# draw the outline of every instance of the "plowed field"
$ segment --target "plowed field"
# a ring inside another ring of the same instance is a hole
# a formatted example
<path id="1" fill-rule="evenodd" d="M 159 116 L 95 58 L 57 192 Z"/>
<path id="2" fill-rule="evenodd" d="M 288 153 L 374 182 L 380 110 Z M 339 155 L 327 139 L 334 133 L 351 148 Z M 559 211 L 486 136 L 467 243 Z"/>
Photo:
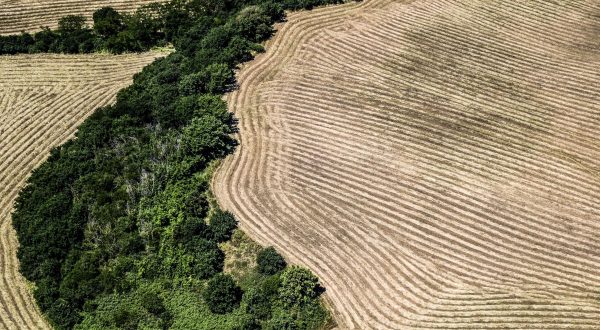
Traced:
<path id="1" fill-rule="evenodd" d="M 0 275 L 0 329 L 48 328 L 35 305 L 34 299 L 23 278 L 18 272 L 18 261 L 15 254 L 18 244 L 10 219 L 13 202 L 29 174 L 47 158 L 50 149 L 67 141 L 75 132 L 78 125 L 97 108 L 111 103 L 120 89 L 130 84 L 133 75 L 162 54 L 156 52 L 130 55 L 87 55 L 81 56 L 45 55 L 0 56 Z"/>
<path id="2" fill-rule="evenodd" d="M 449 329 L 538 328 L 600 329 L 600 61 L 600 1 L 496 1 L 460 0 L 404 1 L 374 0 L 293 14 L 266 46 L 267 52 L 243 68 L 238 76 L 241 87 L 227 98 L 238 119 L 240 146 L 224 163 L 212 184 L 220 204 L 237 215 L 244 230 L 263 245 L 273 245 L 293 262 L 308 265 L 322 280 L 341 328 L 374 329 L 427 328 Z"/>
<path id="3" fill-rule="evenodd" d="M 51 28 L 56 28 L 58 20 L 62 17 L 68 15 L 84 15 L 87 19 L 88 26 L 93 23 L 91 18 L 94 11 L 103 7 L 109 6 L 119 11 L 128 12 L 132 11 L 142 5 L 161 1 L 159 0 L 50 0 L 0 0 L 0 34 L 14 34 L 22 31 L 31 32 L 39 31 L 41 26 L 47 26 Z"/>

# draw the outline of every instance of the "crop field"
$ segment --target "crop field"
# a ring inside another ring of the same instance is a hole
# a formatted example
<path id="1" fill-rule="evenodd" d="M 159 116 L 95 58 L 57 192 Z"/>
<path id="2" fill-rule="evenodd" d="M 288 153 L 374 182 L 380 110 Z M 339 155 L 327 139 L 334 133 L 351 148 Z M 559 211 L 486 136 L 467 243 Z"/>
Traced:
<path id="1" fill-rule="evenodd" d="M 369 0 L 292 14 L 266 46 L 267 51 L 242 68 L 237 77 L 241 88 L 228 96 L 229 105 L 239 120 L 239 148 L 223 164 L 212 182 L 217 200 L 240 219 L 242 229 L 263 245 L 273 245 L 291 261 L 309 266 L 322 280 L 340 328 L 368 329 L 435 328 L 441 329 L 544 328 L 600 329 L 600 29 L 600 1 L 417 1 Z"/>
<path id="2" fill-rule="evenodd" d="M 13 34 L 23 32 L 21 31 L 32 32 L 39 31 L 41 26 L 47 26 L 53 29 L 57 27 L 57 23 L 60 18 L 67 15 L 83 15 L 88 18 L 88 24 L 91 24 L 91 15 L 96 10 L 106 6 L 110 6 L 119 11 L 132 11 L 142 5 L 157 2 L 156 0 L 56 0 L 0 0 L 0 35 L 5 34 Z"/>
<path id="3" fill-rule="evenodd" d="M 30 172 L 45 160 L 51 148 L 60 145 L 73 136 L 78 125 L 96 108 L 112 103 L 118 91 L 131 83 L 133 75 L 162 54 L 157 52 L 127 55 L 94 55 L 90 56 L 52 55 L 0 56 L 0 268 L 2 276 L 0 280 L 0 329 L 48 328 L 36 307 L 27 284 L 19 273 L 16 252 L 18 244 L 10 218 L 13 203 Z"/>

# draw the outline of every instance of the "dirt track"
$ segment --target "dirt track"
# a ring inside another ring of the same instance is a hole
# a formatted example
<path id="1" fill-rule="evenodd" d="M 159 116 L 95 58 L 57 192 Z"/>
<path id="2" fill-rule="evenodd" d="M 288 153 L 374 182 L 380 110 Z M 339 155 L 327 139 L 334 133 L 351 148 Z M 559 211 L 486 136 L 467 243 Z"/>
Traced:
<path id="1" fill-rule="evenodd" d="M 219 202 L 238 216 L 243 229 L 262 244 L 276 246 L 290 261 L 308 266 L 322 279 L 341 328 L 372 329 L 425 328 L 553 328 L 600 329 L 600 33 L 600 3 L 596 1 L 559 2 L 543 1 L 403 1 L 376 0 L 293 14 L 267 46 L 267 51 L 239 72 L 240 89 L 227 98 L 239 121 L 239 149 L 225 161 L 212 183 Z"/>
<path id="2" fill-rule="evenodd" d="M 18 269 L 16 254 L 18 243 L 10 219 L 13 203 L 30 172 L 45 160 L 51 148 L 60 145 L 73 136 L 78 125 L 96 108 L 111 103 L 120 89 L 131 83 L 133 76 L 161 53 L 144 53 L 131 55 L 84 55 L 80 56 L 48 55 L 0 56 L 0 275 L 0 329 L 28 329 L 48 328 L 35 305 L 32 295 Z"/>

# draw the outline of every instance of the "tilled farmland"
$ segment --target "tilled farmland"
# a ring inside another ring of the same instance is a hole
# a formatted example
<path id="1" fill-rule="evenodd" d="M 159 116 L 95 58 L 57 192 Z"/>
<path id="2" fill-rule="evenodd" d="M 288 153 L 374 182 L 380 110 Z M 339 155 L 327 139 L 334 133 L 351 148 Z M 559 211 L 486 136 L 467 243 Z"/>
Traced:
<path id="1" fill-rule="evenodd" d="M 88 24 L 92 23 L 91 17 L 94 11 L 103 7 L 109 6 L 121 12 L 132 11 L 145 4 L 153 3 L 158 1 L 152 0 L 90 0 L 86 1 L 78 0 L 60 0 L 56 1 L 48 0 L 37 1 L 31 0 L 0 0 L 0 35 L 5 34 L 15 34 L 23 31 L 28 32 L 34 32 L 39 31 L 41 27 L 47 26 L 53 29 L 58 26 L 58 20 L 62 17 L 68 15 L 84 15 L 88 20 Z"/>
<path id="2" fill-rule="evenodd" d="M 114 56 L 110 55 L 36 55 L 4 56 L 0 57 L 0 141 L 0 253 L 0 267 L 2 275 L 0 282 L 0 329 L 49 328 L 37 308 L 28 285 L 19 273 L 16 252 L 18 244 L 10 219 L 13 203 L 29 174 L 46 159 L 51 148 L 58 146 L 73 136 L 79 124 L 97 108 L 112 103 L 118 91 L 131 83 L 133 75 L 162 54 L 155 52 Z"/>
<path id="3" fill-rule="evenodd" d="M 600 4 L 596 1 L 404 1 L 374 0 L 293 14 L 266 46 L 267 52 L 241 69 L 238 78 L 241 88 L 228 96 L 229 106 L 239 119 L 239 148 L 224 163 L 212 183 L 219 202 L 239 218 L 243 229 L 263 245 L 273 245 L 292 261 L 309 266 L 322 280 L 341 328 L 368 329 L 431 328 L 445 329 L 546 328 L 599 329 L 600 325 L 600 23 Z"/>

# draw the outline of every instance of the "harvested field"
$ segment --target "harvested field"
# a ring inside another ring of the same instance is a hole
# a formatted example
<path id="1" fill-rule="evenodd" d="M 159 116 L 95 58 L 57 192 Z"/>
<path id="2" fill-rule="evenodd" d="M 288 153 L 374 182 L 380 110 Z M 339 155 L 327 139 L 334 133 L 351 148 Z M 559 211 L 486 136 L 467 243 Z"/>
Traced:
<path id="1" fill-rule="evenodd" d="M 0 271 L 0 329 L 48 328 L 37 308 L 27 284 L 19 273 L 16 252 L 18 244 L 10 219 L 13 202 L 29 174 L 46 159 L 51 148 L 60 145 L 73 136 L 78 125 L 96 108 L 112 103 L 119 90 L 130 84 L 133 75 L 162 54 L 156 52 L 130 55 L 93 55 L 89 56 L 45 55 L 1 56 L 0 61 Z"/>
<path id="2" fill-rule="evenodd" d="M 213 189 L 220 203 L 239 217 L 243 230 L 263 245 L 273 245 L 293 262 L 307 265 L 321 278 L 341 328 L 367 329 L 434 328 L 442 329 L 545 328 L 600 329 L 600 73 L 600 1 L 425 1 L 373 0 L 293 14 L 266 46 L 267 51 L 239 72 L 240 89 L 227 97 L 238 119 L 240 146 L 224 163 L 213 180 Z"/>
<path id="3" fill-rule="evenodd" d="M 54 29 L 58 26 L 57 23 L 60 18 L 67 15 L 83 15 L 88 18 L 87 24 L 92 25 L 91 17 L 94 11 L 103 7 L 109 6 L 119 11 L 132 11 L 142 5 L 161 1 L 159 0 L 57 0 L 0 0 L 0 34 L 12 34 L 19 33 L 23 31 L 30 32 L 35 32 L 40 30 L 40 26 L 47 26 Z"/>

